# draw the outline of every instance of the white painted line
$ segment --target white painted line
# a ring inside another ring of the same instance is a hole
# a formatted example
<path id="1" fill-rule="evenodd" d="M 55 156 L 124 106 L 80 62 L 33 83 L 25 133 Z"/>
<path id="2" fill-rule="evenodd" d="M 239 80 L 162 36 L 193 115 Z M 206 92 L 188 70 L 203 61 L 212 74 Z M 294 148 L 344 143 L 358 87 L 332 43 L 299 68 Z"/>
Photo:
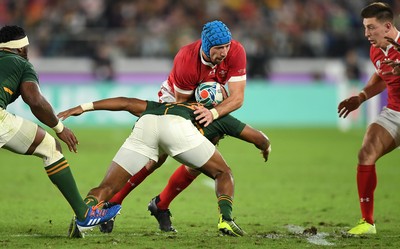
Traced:
<path id="1" fill-rule="evenodd" d="M 17 234 L 13 235 L 9 235 L 12 237 L 45 237 L 45 235 L 37 234 Z"/>
<path id="2" fill-rule="evenodd" d="M 309 243 L 317 245 L 330 246 L 334 245 L 334 243 L 328 242 L 329 241 L 325 240 L 325 236 L 326 237 L 330 235 L 327 233 L 318 233 L 315 235 L 311 235 L 311 236 L 307 238 L 307 240 Z"/>
<path id="3" fill-rule="evenodd" d="M 306 228 L 299 226 L 290 224 L 286 226 L 286 227 L 288 231 L 294 234 L 299 235 L 305 236 L 307 241 L 312 244 L 323 246 L 332 246 L 335 244 L 330 242 L 325 239 L 325 238 L 330 235 L 327 233 L 318 233 L 314 235 L 310 234 L 303 234 L 303 232 L 305 229 Z"/>

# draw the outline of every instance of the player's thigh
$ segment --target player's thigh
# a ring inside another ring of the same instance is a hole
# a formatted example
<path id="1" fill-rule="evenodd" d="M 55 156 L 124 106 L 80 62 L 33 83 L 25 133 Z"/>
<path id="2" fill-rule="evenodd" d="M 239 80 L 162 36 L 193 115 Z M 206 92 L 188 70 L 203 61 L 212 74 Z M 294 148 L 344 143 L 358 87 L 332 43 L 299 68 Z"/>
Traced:
<path id="1" fill-rule="evenodd" d="M 192 123 L 191 121 L 179 116 L 175 115 L 165 115 L 159 117 L 159 142 L 160 148 L 164 151 L 169 155 L 173 157 L 186 151 L 191 150 L 199 146 L 205 141 L 209 142 L 198 130 Z"/>
<path id="2" fill-rule="evenodd" d="M 151 168 L 155 167 L 156 161 L 151 159 L 147 156 L 140 153 L 134 150 L 129 149 L 124 147 L 121 147 L 114 157 L 113 159 L 113 163 L 117 164 L 119 166 L 131 175 L 131 176 L 135 174 L 139 171 L 145 166 Z"/>
<path id="3" fill-rule="evenodd" d="M 218 174 L 224 173 L 231 174 L 231 170 L 222 156 L 217 149 L 215 151 L 208 161 L 200 168 L 198 170 L 211 177 L 215 179 Z"/>
<path id="4" fill-rule="evenodd" d="M 378 124 L 384 128 L 391 136 L 395 142 L 396 146 L 400 146 L 400 112 L 395 111 L 385 107 L 381 112 L 377 118 L 374 123 Z"/>
<path id="5" fill-rule="evenodd" d="M 390 109 L 384 108 L 375 121 L 368 128 L 363 140 L 362 148 L 368 152 L 366 153 L 372 153 L 381 156 L 391 151 L 400 145 L 400 113 Z"/>
<path id="6" fill-rule="evenodd" d="M 396 148 L 396 143 L 394 139 L 387 129 L 377 123 L 372 123 L 368 128 L 363 140 L 362 147 L 359 154 L 360 159 L 365 161 L 366 159 L 369 163 L 373 163 L 382 156 Z"/>
<path id="7" fill-rule="evenodd" d="M 21 154 L 25 154 L 28 150 L 32 144 L 35 139 L 36 134 L 38 129 L 38 125 L 30 121 L 18 116 L 9 113 L 3 110 L 1 116 L 2 116 L 2 120 L 0 124 L 0 146 L 13 152 Z"/>
<path id="8" fill-rule="evenodd" d="M 159 116 L 153 115 L 145 115 L 139 119 L 136 123 L 134 128 L 129 136 L 125 141 L 121 147 L 129 151 L 133 151 L 140 155 L 142 155 L 155 161 L 158 161 L 159 154 L 158 135 L 158 131 L 157 118 Z M 120 152 L 123 153 L 124 151 Z"/>
<path id="9" fill-rule="evenodd" d="M 174 160 L 175 159 L 181 163 L 186 165 L 194 169 L 198 169 L 202 167 L 212 158 L 215 153 L 216 149 L 214 145 L 210 142 L 208 140 L 204 140 L 201 144 L 191 149 L 189 149 L 185 151 L 174 156 Z"/>

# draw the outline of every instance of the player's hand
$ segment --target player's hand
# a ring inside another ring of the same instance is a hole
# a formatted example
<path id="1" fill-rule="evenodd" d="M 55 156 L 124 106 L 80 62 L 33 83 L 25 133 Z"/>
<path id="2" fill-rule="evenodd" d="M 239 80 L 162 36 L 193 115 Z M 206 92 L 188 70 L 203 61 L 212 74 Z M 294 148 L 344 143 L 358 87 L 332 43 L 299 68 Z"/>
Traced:
<path id="1" fill-rule="evenodd" d="M 399 53 L 400 51 L 400 44 L 398 43 L 393 39 L 389 37 L 385 36 L 384 38 L 395 47 L 393 48 L 398 51 Z"/>
<path id="2" fill-rule="evenodd" d="M 357 109 L 361 104 L 362 103 L 360 97 L 358 96 L 353 96 L 347 99 L 346 99 L 339 104 L 338 107 L 339 118 L 343 116 L 343 118 L 346 118 L 350 112 L 351 112 Z"/>
<path id="3" fill-rule="evenodd" d="M 194 114 L 197 115 L 195 119 L 197 120 L 195 121 L 199 121 L 199 123 L 204 125 L 204 127 L 207 127 L 213 120 L 213 116 L 210 110 L 206 108 L 203 106 L 194 106 L 195 109 Z"/>
<path id="4" fill-rule="evenodd" d="M 400 75 L 400 62 L 391 60 L 386 60 L 382 61 L 382 64 L 386 64 L 392 67 L 392 71 L 390 71 L 382 72 L 382 75 L 398 75 L 396 76 Z"/>
<path id="5" fill-rule="evenodd" d="M 61 119 L 62 121 L 66 119 L 71 116 L 78 116 L 82 114 L 84 112 L 81 106 L 80 105 L 75 107 L 74 107 L 67 110 L 63 111 L 58 114 L 57 113 L 57 117 Z"/>
<path id="6" fill-rule="evenodd" d="M 62 132 L 58 133 L 56 133 L 58 137 L 59 138 L 65 143 L 66 143 L 69 149 L 69 151 L 77 153 L 77 146 L 79 143 L 75 135 L 70 129 L 65 126 Z"/>
<path id="7" fill-rule="evenodd" d="M 261 151 L 261 153 L 266 163 L 268 160 L 269 154 L 271 153 L 272 149 L 271 144 L 269 144 L 267 148 Z"/>

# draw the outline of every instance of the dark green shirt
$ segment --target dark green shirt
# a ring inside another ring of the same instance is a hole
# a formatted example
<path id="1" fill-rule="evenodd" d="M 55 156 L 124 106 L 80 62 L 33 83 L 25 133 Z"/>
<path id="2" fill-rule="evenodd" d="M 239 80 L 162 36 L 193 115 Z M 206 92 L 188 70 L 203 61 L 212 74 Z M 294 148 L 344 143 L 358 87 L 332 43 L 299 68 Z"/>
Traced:
<path id="1" fill-rule="evenodd" d="M 13 53 L 4 51 L 0 51 L 0 107 L 4 109 L 11 103 L 15 101 L 20 95 L 20 84 L 23 82 L 31 82 L 38 83 L 38 77 L 31 63 L 22 57 Z"/>
<path id="2" fill-rule="evenodd" d="M 230 115 L 227 115 L 215 120 L 209 125 L 206 127 L 204 127 L 198 123 L 195 119 L 196 115 L 194 113 L 194 106 L 199 105 L 196 103 L 160 103 L 152 101 L 147 101 L 147 107 L 142 116 L 147 114 L 162 115 L 170 114 L 171 115 L 177 115 L 192 121 L 192 122 L 207 139 L 211 141 L 217 137 L 221 137 L 224 135 L 229 135 L 234 137 L 238 137 L 246 125 L 237 119 Z"/>

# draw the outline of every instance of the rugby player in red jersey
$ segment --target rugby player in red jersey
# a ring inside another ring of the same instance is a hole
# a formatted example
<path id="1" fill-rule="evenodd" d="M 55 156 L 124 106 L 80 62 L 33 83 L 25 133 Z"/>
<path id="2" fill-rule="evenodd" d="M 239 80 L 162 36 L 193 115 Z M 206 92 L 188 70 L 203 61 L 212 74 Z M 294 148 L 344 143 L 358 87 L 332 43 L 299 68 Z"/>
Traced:
<path id="1" fill-rule="evenodd" d="M 211 109 L 199 107 L 195 112 L 197 115 L 196 119 L 206 127 L 214 120 L 226 115 L 242 106 L 244 99 L 244 92 L 246 84 L 246 53 L 242 45 L 237 41 L 232 39 L 231 33 L 227 26 L 221 21 L 215 20 L 204 25 L 201 35 L 201 39 L 182 47 L 175 56 L 172 69 L 167 80 L 163 82 L 160 90 L 158 94 L 160 102 L 184 102 L 193 98 L 194 91 L 200 83 L 205 82 L 215 81 L 227 86 L 230 95 L 220 104 Z M 173 199 L 188 186 L 201 173 L 182 164 L 172 175 L 169 180 L 167 185 L 161 193 L 151 200 L 148 207 L 150 212 L 157 219 L 160 229 L 164 231 L 171 231 L 176 232 L 171 223 L 169 206 Z M 113 203 L 121 203 L 131 190 L 151 173 L 145 169 L 132 177 L 122 190 L 109 201 Z M 102 228 L 104 232 L 112 231 L 112 223 L 111 228 L 107 229 L 105 224 Z M 165 161 L 166 157 L 159 160 L 157 167 Z"/>
<path id="2" fill-rule="evenodd" d="M 362 9 L 361 14 L 365 31 L 365 36 L 371 44 L 370 51 L 370 58 L 376 70 L 367 83 L 364 88 L 357 96 L 353 96 L 341 102 L 338 107 L 339 116 L 344 118 L 351 112 L 358 108 L 363 102 L 387 89 L 388 95 L 388 104 L 383 109 L 375 121 L 369 125 L 364 137 L 361 148 L 358 154 L 357 181 L 359 199 L 362 217 L 358 224 L 347 232 L 350 234 L 356 235 L 373 234 L 377 233 L 374 221 L 374 193 L 377 183 L 377 178 L 375 166 L 378 159 L 397 148 L 400 144 L 400 79 L 398 75 L 394 74 L 395 70 L 391 66 L 389 62 L 395 62 L 400 60 L 400 54 L 396 51 L 396 47 L 391 44 L 388 39 L 395 42 L 399 40 L 400 34 L 394 24 L 394 14 L 391 8 L 388 4 L 380 2 L 374 2 Z"/>

